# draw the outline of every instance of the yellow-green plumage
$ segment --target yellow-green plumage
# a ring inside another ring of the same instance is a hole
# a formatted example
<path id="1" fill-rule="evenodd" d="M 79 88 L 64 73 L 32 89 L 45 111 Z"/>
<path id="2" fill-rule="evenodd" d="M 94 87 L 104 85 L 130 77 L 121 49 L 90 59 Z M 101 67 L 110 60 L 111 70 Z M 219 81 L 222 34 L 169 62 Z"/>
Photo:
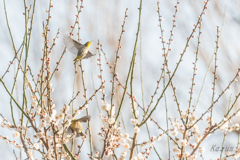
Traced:
<path id="1" fill-rule="evenodd" d="M 87 120 L 88 120 L 92 117 L 88 116 L 84 116 L 84 117 L 77 119 L 72 120 L 70 126 L 69 125 L 69 129 L 68 131 L 72 133 L 76 134 L 76 137 L 83 136 L 82 129 L 83 131 L 83 128 L 81 122 L 87 122 Z"/>
<path id="2" fill-rule="evenodd" d="M 81 49 L 78 50 L 77 56 L 74 60 L 74 62 L 73 60 L 74 64 L 78 61 L 83 59 L 85 57 L 89 50 L 90 46 L 92 42 L 93 41 L 89 41 L 87 42 L 83 45 L 82 45 Z"/>
<path id="3" fill-rule="evenodd" d="M 74 54 L 77 55 L 73 62 L 74 64 L 78 61 L 84 59 L 86 59 L 90 57 L 96 55 L 89 52 L 89 50 L 90 46 L 92 42 L 93 41 L 89 41 L 84 44 L 82 44 L 76 41 L 70 37 L 71 36 L 66 35 L 63 40 L 64 40 L 64 43 L 67 49 Z"/>

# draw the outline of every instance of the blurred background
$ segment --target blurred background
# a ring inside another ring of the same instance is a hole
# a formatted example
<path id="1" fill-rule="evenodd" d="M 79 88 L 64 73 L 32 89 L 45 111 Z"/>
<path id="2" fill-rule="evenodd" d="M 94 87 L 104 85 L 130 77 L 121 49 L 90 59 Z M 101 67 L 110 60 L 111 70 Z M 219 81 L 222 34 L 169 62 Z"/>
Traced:
<path id="1" fill-rule="evenodd" d="M 218 25 L 220 27 L 221 33 L 219 41 L 218 60 L 216 93 L 215 99 L 234 77 L 239 66 L 240 28 L 240 0 L 211 0 L 203 17 L 201 41 L 197 66 L 193 98 L 192 103 L 196 103 L 216 46 L 215 44 Z M 117 1 L 101 0 L 85 0 L 80 18 L 80 36 L 82 44 L 93 39 L 90 51 L 97 55 L 97 44 L 99 40 L 108 59 L 112 64 L 114 60 L 126 8 L 128 8 L 126 23 L 119 54 L 122 58 L 118 60 L 117 69 L 119 80 L 124 84 L 127 75 L 137 33 L 139 1 L 135 0 L 130 1 L 126 0 Z M 141 47 L 139 41 L 134 76 L 134 94 L 139 104 L 143 105 L 141 89 L 140 71 L 140 47 L 142 54 L 142 66 L 144 98 L 145 107 L 149 104 L 156 87 L 161 71 L 163 60 L 162 53 L 161 34 L 159 26 L 156 0 L 143 0 L 143 5 L 141 23 Z M 186 39 L 190 34 L 203 8 L 204 0 L 184 0 L 179 4 L 173 40 L 169 54 L 169 69 L 173 71 L 186 44 Z M 60 33 L 51 54 L 51 71 L 54 69 L 64 49 L 63 37 L 71 31 L 71 27 L 74 23 L 77 12 L 76 6 L 77 0 L 53 0 L 51 12 L 49 39 L 51 43 L 60 27 Z M 74 78 L 74 66 L 71 61 L 76 57 L 68 51 L 63 58 L 58 71 L 52 81 L 54 91 L 51 95 L 58 111 L 69 102 L 72 97 Z M 190 42 L 186 52 L 174 78 L 173 83 L 177 88 L 177 94 L 183 113 L 188 107 L 189 94 L 193 70 L 193 65 L 197 43 L 197 31 L 195 37 Z M 41 66 L 42 49 L 44 45 L 42 22 L 46 20 L 49 1 L 36 1 L 36 7 L 28 63 L 36 78 Z M 15 44 L 17 48 L 21 45 L 25 29 L 24 5 L 23 1 L 7 0 L 6 7 L 9 21 Z M 4 75 L 9 63 L 15 57 L 5 17 L 3 0 L 0 2 L 0 76 Z M 97 63 L 98 55 L 83 61 L 84 75 L 87 91 L 87 97 L 91 96 L 96 88 L 100 87 L 99 70 Z M 103 144 L 99 140 L 98 133 L 102 124 L 99 117 L 100 112 L 96 107 L 102 105 L 99 92 L 96 97 L 89 105 L 89 112 L 92 117 L 91 124 L 93 139 L 94 151 L 102 151 Z M 213 110 L 213 120 L 218 123 L 226 113 L 229 103 L 234 101 L 236 96 L 239 92 L 239 82 L 235 82 L 215 106 Z M 164 40 L 168 42 L 177 0 L 161 0 L 160 5 L 160 11 L 163 18 Z M 213 68 L 214 60 L 206 79 L 196 113 L 198 117 L 210 106 L 212 97 Z M 221 152 L 210 152 L 212 145 L 222 146 L 223 133 L 217 132 L 201 144 L 207 149 L 204 158 L 218 158 Z M 0 88 L 0 111 L 11 123 L 10 107 L 9 103 L 10 99 L 1 83 Z M 126 96 L 123 107 L 122 116 L 126 128 L 126 132 L 133 136 L 133 127 L 128 119 L 132 118 L 130 99 Z M 111 83 L 112 76 L 103 56 L 102 55 L 103 78 L 106 82 L 106 102 L 110 103 Z M 165 104 L 163 98 L 153 115 L 154 119 L 166 130 L 166 124 Z M 171 87 L 166 92 L 168 111 L 170 117 L 179 119 L 176 104 L 173 100 Z M 1 139 L 0 148 L 0 157 L 6 156 L 14 160 L 13 149 L 19 156 L 19 150 L 12 145 L 6 145 Z M 166 135 L 154 145 L 163 159 L 167 159 L 168 154 L 166 145 L 167 141 Z M 3 79 L 8 88 L 12 87 L 17 66 L 17 60 Z M 74 104 L 76 108 L 84 103 L 81 76 L 78 72 L 76 89 L 81 92 Z M 236 147 L 239 133 L 233 132 L 227 134 L 225 146 Z M 20 73 L 14 96 L 21 102 L 22 90 L 22 73 Z M 148 141 L 146 129 L 144 126 L 138 135 L 138 142 Z M 149 125 L 151 136 L 163 133 L 149 120 Z M 116 87 L 116 94 L 113 99 L 117 107 L 123 91 L 121 87 Z M 13 141 L 12 132 L 5 128 L 0 128 L 0 135 L 7 136 Z M 81 158 L 86 159 L 89 152 L 89 145 L 85 142 Z M 204 121 L 199 124 L 200 133 L 203 133 L 207 123 Z M 149 159 L 157 159 L 156 154 L 153 150 Z M 161 85 L 159 91 L 154 100 L 154 105 L 162 89 Z M 77 40 L 77 29 L 75 29 L 73 38 Z M 28 7 L 34 0 L 26 0 Z M 16 119 L 19 119 L 16 105 Z M 81 143 L 81 139 L 77 139 L 76 144 Z M 233 123 L 240 122 L 234 118 Z M 235 110 L 240 107 L 237 103 Z M 80 116 L 86 115 L 83 111 Z M 140 118 L 142 114 L 140 109 Z"/>

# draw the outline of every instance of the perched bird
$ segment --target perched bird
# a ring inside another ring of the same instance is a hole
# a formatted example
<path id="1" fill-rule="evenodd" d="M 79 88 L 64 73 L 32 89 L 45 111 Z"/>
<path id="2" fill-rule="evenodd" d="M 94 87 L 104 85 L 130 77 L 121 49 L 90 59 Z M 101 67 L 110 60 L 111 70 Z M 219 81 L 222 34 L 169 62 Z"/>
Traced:
<path id="1" fill-rule="evenodd" d="M 84 44 L 82 44 L 73 39 L 68 35 L 65 35 L 63 41 L 67 49 L 74 54 L 78 56 L 74 59 L 73 63 L 75 64 L 78 61 L 84 59 L 86 59 L 90 57 L 96 55 L 89 52 L 89 50 L 90 46 L 92 42 L 93 41 L 89 41 Z"/>
<path id="2" fill-rule="evenodd" d="M 70 133 L 72 133 L 76 134 L 76 137 L 83 136 L 84 134 L 83 135 L 82 130 L 83 130 L 81 122 L 87 122 L 87 119 L 88 121 L 91 117 L 88 115 L 89 116 L 85 116 L 81 118 L 72 120 L 70 125 L 68 129 L 69 134 Z"/>

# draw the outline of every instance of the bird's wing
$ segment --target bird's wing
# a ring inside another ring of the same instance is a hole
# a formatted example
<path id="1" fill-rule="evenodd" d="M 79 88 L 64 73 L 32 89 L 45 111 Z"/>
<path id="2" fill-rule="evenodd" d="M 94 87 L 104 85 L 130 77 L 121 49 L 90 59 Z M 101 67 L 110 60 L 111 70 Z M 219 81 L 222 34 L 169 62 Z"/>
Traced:
<path id="1" fill-rule="evenodd" d="M 92 54 L 92 53 L 88 51 L 88 52 L 84 57 L 83 59 L 87 59 L 97 54 Z"/>
<path id="2" fill-rule="evenodd" d="M 76 55 L 77 55 L 78 52 L 81 48 L 82 50 L 82 47 L 83 45 L 70 37 L 69 35 L 65 35 L 63 39 L 63 41 L 67 49 L 72 53 Z"/>
<path id="3" fill-rule="evenodd" d="M 87 120 L 88 120 L 92 117 L 89 115 L 87 116 L 85 116 L 76 120 L 77 121 L 83 122 L 87 122 Z"/>

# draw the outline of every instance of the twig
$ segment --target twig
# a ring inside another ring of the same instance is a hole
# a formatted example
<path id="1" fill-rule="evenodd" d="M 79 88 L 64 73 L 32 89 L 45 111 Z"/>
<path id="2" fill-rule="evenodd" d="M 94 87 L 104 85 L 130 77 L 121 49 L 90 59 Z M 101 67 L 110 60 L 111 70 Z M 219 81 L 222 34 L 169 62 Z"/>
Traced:
<path id="1" fill-rule="evenodd" d="M 13 153 L 16 159 L 17 160 L 18 160 L 17 156 L 16 155 L 15 150 L 13 150 Z"/>
<path id="2" fill-rule="evenodd" d="M 130 156 L 129 160 L 131 160 L 132 156 L 133 158 L 133 153 L 135 145 L 135 142 L 137 138 L 137 133 L 134 133 L 134 135 L 131 149 L 130 150 Z"/>

